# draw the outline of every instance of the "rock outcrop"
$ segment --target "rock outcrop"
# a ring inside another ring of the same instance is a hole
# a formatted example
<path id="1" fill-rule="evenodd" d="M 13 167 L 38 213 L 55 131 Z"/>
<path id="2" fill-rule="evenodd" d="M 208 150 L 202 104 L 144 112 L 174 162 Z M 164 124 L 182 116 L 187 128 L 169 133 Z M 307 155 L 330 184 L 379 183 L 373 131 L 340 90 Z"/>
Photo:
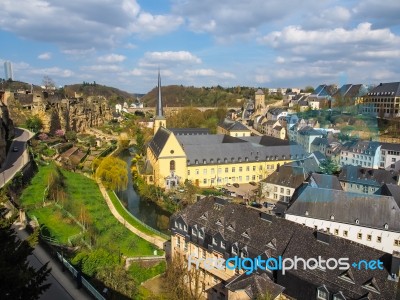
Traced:
<path id="1" fill-rule="evenodd" d="M 10 118 L 8 109 L 6 105 L 4 104 L 3 99 L 3 94 L 0 94 L 0 100 L 1 98 L 0 105 L 0 119 L 1 123 L 0 124 L 0 166 L 2 166 L 6 158 L 7 153 L 6 150 L 7 140 L 11 139 L 14 135 L 15 134 L 14 130 L 14 126 L 13 122 Z"/>
<path id="2" fill-rule="evenodd" d="M 25 95 L 15 95 L 16 100 L 25 109 L 31 110 L 33 115 L 37 115 L 42 119 L 44 127 L 44 131 L 52 133 L 59 129 L 66 131 L 72 130 L 78 132 L 82 132 L 91 127 L 100 126 L 104 124 L 112 119 L 112 112 L 105 97 L 99 96 L 91 96 L 84 98 L 62 98 L 56 95 L 50 95 L 44 92 L 45 93 L 36 93 Z"/>

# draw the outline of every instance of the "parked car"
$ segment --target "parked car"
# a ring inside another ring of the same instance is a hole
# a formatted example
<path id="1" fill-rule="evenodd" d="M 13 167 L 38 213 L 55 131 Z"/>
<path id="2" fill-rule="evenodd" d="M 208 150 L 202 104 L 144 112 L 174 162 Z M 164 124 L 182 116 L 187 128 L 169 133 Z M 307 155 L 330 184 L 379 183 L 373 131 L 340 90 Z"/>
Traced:
<path id="1" fill-rule="evenodd" d="M 275 206 L 275 204 L 266 202 L 264 202 L 263 205 L 267 208 L 274 208 Z"/>
<path id="2" fill-rule="evenodd" d="M 256 182 L 252 181 L 248 183 L 252 184 L 250 185 L 256 186 L 258 184 Z"/>
<path id="3" fill-rule="evenodd" d="M 228 194 L 232 197 L 236 197 L 236 193 L 235 192 L 231 192 Z"/>
<path id="4" fill-rule="evenodd" d="M 262 208 L 262 205 L 261 204 L 256 202 L 252 202 L 251 205 L 253 207 L 258 208 Z"/>
<path id="5" fill-rule="evenodd" d="M 227 187 L 231 187 L 232 185 L 229 183 L 226 184 Z"/>
<path id="6" fill-rule="evenodd" d="M 19 150 L 19 148 L 17 147 L 13 147 L 12 150 L 14 152 L 18 152 Z"/>
<path id="7" fill-rule="evenodd" d="M 233 186 L 237 188 L 239 188 L 239 184 L 238 183 L 234 183 Z"/>

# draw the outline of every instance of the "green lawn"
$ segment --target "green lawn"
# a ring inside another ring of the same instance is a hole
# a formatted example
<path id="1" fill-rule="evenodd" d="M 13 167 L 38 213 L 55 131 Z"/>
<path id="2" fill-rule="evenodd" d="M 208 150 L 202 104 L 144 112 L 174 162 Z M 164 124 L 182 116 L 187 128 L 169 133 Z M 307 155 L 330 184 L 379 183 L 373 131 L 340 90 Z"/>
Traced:
<path id="1" fill-rule="evenodd" d="M 145 256 L 152 255 L 156 247 L 134 234 L 117 221 L 110 211 L 98 188 L 96 182 L 80 174 L 62 170 L 66 178 L 66 187 L 67 199 L 58 202 L 68 211 L 80 222 L 89 224 L 90 230 L 95 239 L 95 246 L 107 248 L 112 251 L 119 250 L 126 256 Z M 48 166 L 40 167 L 39 171 L 33 179 L 31 185 L 22 192 L 21 201 L 27 208 L 28 214 L 33 214 L 44 224 L 49 228 L 50 233 L 56 237 L 61 241 L 66 241 L 71 234 L 70 233 L 75 231 L 71 229 L 71 221 L 68 217 L 63 219 L 56 217 L 61 213 L 61 209 L 57 212 L 55 206 L 51 208 L 47 207 L 43 208 L 30 208 L 29 205 L 42 203 L 43 196 L 43 192 L 47 185 L 47 177 L 50 172 L 55 166 L 52 163 Z M 162 255 L 162 250 L 157 252 Z"/>
<path id="2" fill-rule="evenodd" d="M 81 232 L 81 227 L 76 224 L 72 219 L 62 214 L 59 208 L 58 208 L 53 205 L 42 208 L 31 210 L 30 214 L 35 216 L 38 220 L 40 224 L 45 224 L 51 236 L 52 237 L 62 244 L 67 244 L 68 238 Z"/>
<path id="3" fill-rule="evenodd" d="M 149 263 L 143 262 L 134 262 L 129 268 L 129 273 L 136 279 L 138 284 L 139 284 L 153 277 L 162 273 L 166 271 L 166 265 L 165 261 L 162 261 L 150 267 L 149 267 L 145 265 Z"/>

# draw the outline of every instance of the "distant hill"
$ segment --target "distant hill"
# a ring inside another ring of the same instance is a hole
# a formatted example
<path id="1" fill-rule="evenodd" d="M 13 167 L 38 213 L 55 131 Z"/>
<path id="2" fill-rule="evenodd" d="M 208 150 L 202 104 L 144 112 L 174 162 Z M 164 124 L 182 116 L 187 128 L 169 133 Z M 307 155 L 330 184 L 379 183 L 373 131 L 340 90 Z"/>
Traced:
<path id="1" fill-rule="evenodd" d="M 242 104 L 245 99 L 253 98 L 256 90 L 255 88 L 244 87 L 224 88 L 219 86 L 213 87 L 202 87 L 200 88 L 191 86 L 189 87 L 185 87 L 181 85 L 172 85 L 168 86 L 162 86 L 162 92 L 163 104 L 167 106 L 208 106 L 212 107 L 223 106 L 237 106 Z M 157 87 L 141 98 L 142 102 L 147 106 L 155 106 L 156 100 L 158 97 L 158 90 Z"/>
<path id="2" fill-rule="evenodd" d="M 120 90 L 116 88 L 98 84 L 94 83 L 85 83 L 83 84 L 78 84 L 68 85 L 64 86 L 64 93 L 69 97 L 74 97 L 75 93 L 80 94 L 84 96 L 103 96 L 110 100 L 111 104 L 127 102 L 131 102 L 135 101 L 137 97 L 141 97 L 141 94 L 132 94 L 125 91 Z"/>

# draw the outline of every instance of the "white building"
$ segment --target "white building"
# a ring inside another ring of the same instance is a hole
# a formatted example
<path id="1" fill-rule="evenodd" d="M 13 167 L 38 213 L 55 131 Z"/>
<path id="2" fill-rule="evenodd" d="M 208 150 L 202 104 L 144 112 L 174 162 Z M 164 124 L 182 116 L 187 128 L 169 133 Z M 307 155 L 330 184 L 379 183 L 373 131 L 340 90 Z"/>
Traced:
<path id="1" fill-rule="evenodd" d="M 393 253 L 393 251 L 400 251 L 400 209 L 394 198 L 390 196 L 351 193 L 339 190 L 324 189 L 307 186 L 300 193 L 286 212 L 285 218 L 291 221 L 316 229 L 322 229 L 334 235 L 389 253 Z"/>
<path id="2" fill-rule="evenodd" d="M 348 165 L 352 165 L 357 166 L 377 169 L 379 167 L 380 157 L 380 152 L 381 146 L 378 142 L 370 141 L 363 141 L 359 140 L 345 143 L 341 149 L 340 160 L 340 166 Z"/>
<path id="3" fill-rule="evenodd" d="M 400 171 L 400 144 L 385 143 L 381 143 L 380 155 L 380 160 L 379 167 L 388 170 Z"/>

